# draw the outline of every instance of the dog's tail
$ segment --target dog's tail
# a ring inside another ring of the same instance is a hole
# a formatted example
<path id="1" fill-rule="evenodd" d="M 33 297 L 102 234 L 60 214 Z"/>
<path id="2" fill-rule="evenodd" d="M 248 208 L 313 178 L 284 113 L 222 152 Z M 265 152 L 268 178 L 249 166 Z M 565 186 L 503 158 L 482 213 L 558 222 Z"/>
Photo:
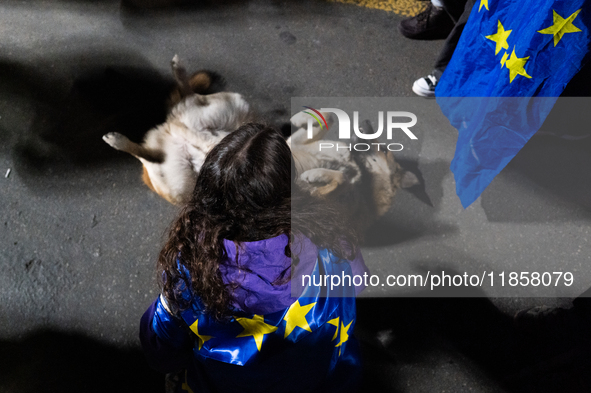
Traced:
<path id="1" fill-rule="evenodd" d="M 217 73 L 212 71 L 206 70 L 200 70 L 193 74 L 189 79 L 189 85 L 193 93 L 204 95 L 207 94 L 211 94 L 222 91 L 225 87 L 225 81 L 223 77 Z"/>

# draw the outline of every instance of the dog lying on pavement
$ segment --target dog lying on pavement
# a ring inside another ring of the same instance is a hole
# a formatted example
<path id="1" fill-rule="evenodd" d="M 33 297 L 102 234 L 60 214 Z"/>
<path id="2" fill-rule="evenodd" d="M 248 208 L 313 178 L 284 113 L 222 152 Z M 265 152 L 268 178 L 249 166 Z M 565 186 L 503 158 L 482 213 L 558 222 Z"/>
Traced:
<path id="1" fill-rule="evenodd" d="M 178 86 L 171 95 L 171 109 L 166 122 L 148 131 L 142 143 L 135 143 L 119 133 L 108 133 L 102 137 L 113 148 L 132 154 L 143 163 L 143 181 L 156 193 L 173 204 L 182 204 L 189 200 L 195 185 L 196 175 L 199 171 L 209 150 L 231 132 L 250 119 L 249 105 L 240 94 L 227 92 L 203 95 L 211 81 L 207 72 L 198 72 L 189 77 L 176 55 L 171 62 L 172 72 Z M 387 212 L 391 206 L 397 189 L 419 183 L 412 173 L 403 171 L 394 159 L 393 152 L 371 152 L 355 153 L 344 149 L 319 151 L 319 144 L 328 130 L 317 125 L 313 129 L 313 137 L 308 140 L 305 128 L 308 119 L 303 112 L 291 117 L 291 123 L 298 129 L 286 140 L 291 149 L 299 176 L 297 182 L 313 196 L 323 198 L 339 198 L 347 203 L 366 226 Z"/>
<path id="2" fill-rule="evenodd" d="M 337 199 L 351 213 L 358 230 L 363 230 L 385 214 L 392 206 L 397 189 L 411 187 L 419 183 L 417 177 L 412 173 L 403 170 L 395 160 L 392 151 L 369 151 L 359 152 L 348 150 L 344 142 L 322 139 L 329 130 L 333 122 L 332 116 L 326 113 L 322 114 L 328 123 L 328 127 L 321 127 L 318 123 L 312 126 L 312 138 L 307 137 L 307 123 L 310 116 L 302 111 L 291 118 L 291 123 L 298 129 L 286 140 L 292 151 L 298 175 L 297 184 L 309 191 L 312 196 Z M 335 145 L 332 149 L 320 149 L 320 144 Z"/>
<path id="3" fill-rule="evenodd" d="M 249 105 L 240 94 L 227 92 L 204 95 L 198 93 L 207 89 L 210 80 L 207 72 L 199 72 L 189 78 L 184 68 L 180 65 L 178 56 L 174 56 L 171 64 L 177 87 L 171 94 L 171 109 L 166 122 L 148 131 L 141 144 L 134 143 L 119 133 L 108 133 L 102 137 L 113 148 L 132 154 L 143 163 L 143 180 L 147 186 L 172 204 L 181 204 L 189 200 L 195 185 L 196 174 L 200 169 L 208 152 L 227 135 L 249 119 Z"/>

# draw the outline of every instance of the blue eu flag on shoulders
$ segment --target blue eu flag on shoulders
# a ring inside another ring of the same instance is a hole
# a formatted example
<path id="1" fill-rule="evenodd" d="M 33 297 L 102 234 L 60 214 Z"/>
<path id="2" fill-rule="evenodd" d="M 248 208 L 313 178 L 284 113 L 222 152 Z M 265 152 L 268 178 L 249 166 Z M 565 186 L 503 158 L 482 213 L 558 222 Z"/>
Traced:
<path id="1" fill-rule="evenodd" d="M 345 392 L 355 389 L 360 377 L 360 358 L 358 345 L 353 335 L 356 316 L 355 299 L 357 287 L 363 288 L 362 282 L 357 283 L 352 264 L 357 264 L 366 269 L 361 258 L 350 261 L 340 259 L 327 249 L 320 249 L 311 268 L 297 283 L 292 276 L 291 286 L 302 286 L 294 291 L 299 294 L 287 308 L 263 314 L 255 314 L 234 308 L 231 320 L 220 322 L 204 311 L 204 305 L 199 298 L 193 296 L 189 287 L 190 277 L 187 269 L 179 263 L 179 270 L 187 279 L 187 283 L 181 280 L 179 290 L 183 297 L 191 302 L 190 307 L 180 312 L 183 325 L 191 331 L 190 336 L 194 341 L 192 348 L 194 363 L 184 371 L 181 383 L 177 385 L 177 391 L 236 391 L 234 384 L 245 384 L 242 391 L 257 391 L 251 381 L 260 380 L 269 386 L 276 385 L 286 392 L 307 391 L 312 388 L 321 391 Z M 183 342 L 175 343 L 175 337 L 168 333 L 174 323 L 173 318 L 163 305 L 162 295 L 157 302 L 152 327 L 156 335 L 170 344 L 180 346 Z M 333 286 L 324 277 L 343 277 L 343 282 Z M 216 388 L 207 387 L 214 379 Z M 234 376 L 236 381 L 227 381 Z"/>
<path id="2" fill-rule="evenodd" d="M 265 351 L 272 352 L 282 350 L 284 347 L 307 339 L 307 345 L 300 348 L 305 351 L 323 342 L 327 343 L 333 354 L 329 369 L 334 369 L 343 358 L 353 362 L 359 362 L 355 356 L 348 356 L 348 342 L 354 326 L 355 318 L 355 286 L 348 284 L 331 287 L 329 283 L 325 286 L 322 279 L 326 277 L 352 276 L 352 270 L 348 261 L 341 260 L 326 249 L 319 251 L 316 264 L 308 280 L 304 282 L 305 286 L 301 295 L 286 309 L 263 315 L 250 314 L 237 310 L 231 321 L 221 324 L 210 315 L 203 312 L 202 305 L 198 302 L 180 314 L 196 337 L 194 352 L 197 357 L 213 359 L 223 362 L 242 366 L 256 361 L 261 356 L 265 357 Z"/>
<path id="3" fill-rule="evenodd" d="M 557 99 L 571 79 L 584 65 L 590 45 L 591 7 L 586 0 L 559 1 L 549 0 L 478 0 L 473 8 L 453 56 L 438 84 L 435 92 L 438 104 L 450 122 L 459 132 L 455 155 L 451 166 L 456 182 L 456 192 L 465 208 L 476 200 L 493 179 L 509 162 L 541 126 Z"/>

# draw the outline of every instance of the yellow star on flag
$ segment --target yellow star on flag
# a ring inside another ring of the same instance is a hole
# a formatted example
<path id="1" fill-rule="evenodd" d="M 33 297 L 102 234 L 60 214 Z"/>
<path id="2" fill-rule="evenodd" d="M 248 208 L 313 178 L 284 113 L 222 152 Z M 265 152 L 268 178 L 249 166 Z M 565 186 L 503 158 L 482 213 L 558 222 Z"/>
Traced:
<path id="1" fill-rule="evenodd" d="M 338 329 L 336 329 L 333 337 L 331 341 L 333 341 L 336 339 L 339 329 L 339 317 L 337 317 L 331 320 L 327 321 L 327 323 L 332 325 L 336 327 Z"/>
<path id="2" fill-rule="evenodd" d="M 263 315 L 255 315 L 252 319 L 240 317 L 242 318 L 236 318 L 236 319 L 244 329 L 244 331 L 236 337 L 238 338 L 243 337 L 253 336 L 254 339 L 257 346 L 258 351 L 260 351 L 264 335 L 271 333 L 277 330 L 277 327 L 265 323 Z"/>
<path id="3" fill-rule="evenodd" d="M 526 73 L 524 67 L 526 63 L 530 56 L 523 58 L 518 58 L 515 53 L 515 48 L 514 48 L 510 58 L 508 59 L 504 56 L 501 62 L 503 64 L 504 59 L 504 65 L 509 69 L 510 75 L 510 84 L 517 75 L 521 75 L 527 78 L 531 78 L 531 76 Z"/>
<path id="4" fill-rule="evenodd" d="M 479 9 L 479 13 L 480 11 L 483 6 L 485 7 L 487 11 L 489 11 L 488 0 L 481 0 L 480 2 Z"/>
<path id="5" fill-rule="evenodd" d="M 305 316 L 314 306 L 317 302 L 302 306 L 299 304 L 299 300 L 291 305 L 286 314 L 284 318 L 286 325 L 284 337 L 285 339 L 294 330 L 296 326 L 310 332 L 312 331 L 310 328 Z"/>
<path id="6" fill-rule="evenodd" d="M 190 329 L 194 332 L 198 339 L 198 350 L 201 350 L 202 347 L 205 342 L 214 337 L 212 336 L 204 335 L 200 335 L 198 331 L 198 318 L 190 327 Z"/>
<path id="7" fill-rule="evenodd" d="M 509 48 L 507 41 L 508 36 L 511 34 L 512 30 L 505 30 L 499 19 L 497 33 L 490 35 L 484 37 L 496 43 L 495 51 L 495 55 L 497 55 L 501 49 L 501 48 L 505 49 Z"/>
<path id="8" fill-rule="evenodd" d="M 509 56 L 509 55 L 506 51 L 503 55 L 503 56 L 500 62 L 501 64 L 501 68 L 503 68 L 503 65 L 504 67 L 506 61 Z"/>
<path id="9" fill-rule="evenodd" d="M 192 389 L 190 388 L 186 382 L 183 382 L 181 387 L 182 389 L 183 390 L 188 392 L 189 393 L 193 393 Z"/>
<path id="10" fill-rule="evenodd" d="M 573 21 L 577 16 L 581 10 L 581 8 L 565 19 L 561 16 L 553 9 L 553 25 L 537 32 L 544 34 L 554 34 L 554 46 L 556 46 L 563 36 L 564 34 L 569 33 L 581 32 L 581 30 L 572 24 Z"/>
<path id="11" fill-rule="evenodd" d="M 341 321 L 340 336 L 339 341 L 335 347 L 341 347 L 341 345 L 348 341 L 349 337 L 348 331 L 353 321 L 353 319 L 346 327 Z M 340 348 L 339 351 L 339 357 L 341 353 L 341 352 Z"/>
<path id="12" fill-rule="evenodd" d="M 187 379 L 187 370 L 185 370 L 185 379 L 181 386 L 181 389 L 188 392 L 189 393 L 193 393 L 192 389 L 188 386 Z"/>

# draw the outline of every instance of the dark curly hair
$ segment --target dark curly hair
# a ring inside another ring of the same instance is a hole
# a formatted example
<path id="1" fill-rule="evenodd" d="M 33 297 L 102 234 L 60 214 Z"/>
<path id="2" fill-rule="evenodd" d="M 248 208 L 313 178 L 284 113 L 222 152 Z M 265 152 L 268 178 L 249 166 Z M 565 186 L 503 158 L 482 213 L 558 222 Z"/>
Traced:
<path id="1" fill-rule="evenodd" d="M 159 255 L 158 270 L 163 273 L 160 280 L 162 291 L 174 311 L 185 309 L 189 305 L 180 295 L 178 288 L 187 283 L 176 264 L 179 257 L 191 278 L 192 292 L 198 295 L 205 306 L 205 310 L 219 320 L 228 315 L 233 290 L 240 283 L 224 283 L 219 268 L 220 263 L 226 256 L 223 239 L 232 240 L 237 248 L 237 261 L 241 242 L 262 240 L 285 234 L 289 240 L 284 253 L 297 263 L 297 255 L 292 255 L 290 247 L 295 235 L 308 236 L 319 248 L 329 248 L 339 257 L 348 259 L 356 252 L 357 236 L 352 226 L 338 207 L 326 201 L 311 197 L 295 186 L 295 166 L 289 147 L 281 134 L 273 128 L 261 124 L 249 123 L 228 135 L 210 151 L 197 177 L 196 185 L 190 202 L 183 207 L 178 217 L 171 226 L 166 243 Z M 282 276 L 276 279 L 284 284 L 289 279 L 289 265 Z"/>

